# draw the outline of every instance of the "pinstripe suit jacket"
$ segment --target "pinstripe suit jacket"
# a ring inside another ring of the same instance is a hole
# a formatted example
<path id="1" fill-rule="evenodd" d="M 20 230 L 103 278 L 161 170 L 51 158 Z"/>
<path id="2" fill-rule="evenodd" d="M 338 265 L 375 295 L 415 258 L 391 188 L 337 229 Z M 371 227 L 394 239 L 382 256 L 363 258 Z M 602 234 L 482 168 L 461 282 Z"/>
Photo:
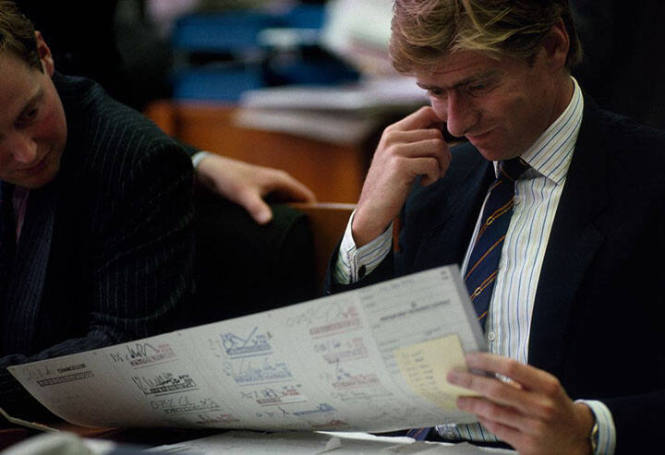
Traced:
<path id="1" fill-rule="evenodd" d="M 662 441 L 657 436 L 665 423 L 665 352 L 662 341 L 665 316 L 665 299 L 662 289 L 665 279 L 665 269 L 661 264 L 665 251 L 665 132 L 645 128 L 626 118 L 600 109 L 586 96 L 582 125 L 546 251 L 533 309 L 529 345 L 529 364 L 550 372 L 558 378 L 573 399 L 600 399 L 610 408 L 617 428 L 617 453 L 654 453 L 658 451 L 638 451 L 662 446 Z M 454 149 L 451 166 L 443 179 L 427 187 L 416 185 L 403 210 L 399 253 L 386 260 L 359 285 L 365 285 L 395 276 L 453 263 L 461 264 L 488 187 L 493 178 L 493 167 L 469 143 Z M 331 292 L 347 289 L 331 283 L 334 263 L 329 270 L 327 287 Z"/>
<path id="2" fill-rule="evenodd" d="M 53 79 L 65 109 L 68 127 L 68 137 L 58 176 L 43 188 L 31 191 L 22 233 L 6 291 L 0 303 L 0 406 L 20 416 L 33 415 L 39 408 L 6 371 L 5 366 L 99 347 L 171 329 L 191 291 L 193 261 L 192 163 L 184 149 L 138 113 L 110 99 L 97 84 L 89 80 L 56 74 Z"/>

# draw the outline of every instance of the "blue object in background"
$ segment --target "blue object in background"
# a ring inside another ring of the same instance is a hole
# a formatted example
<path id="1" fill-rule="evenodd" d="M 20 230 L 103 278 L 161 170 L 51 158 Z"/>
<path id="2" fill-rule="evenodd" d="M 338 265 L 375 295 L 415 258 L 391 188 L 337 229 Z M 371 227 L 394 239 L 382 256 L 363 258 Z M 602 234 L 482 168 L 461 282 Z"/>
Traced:
<path id="1" fill-rule="evenodd" d="M 281 14 L 272 14 L 247 10 L 243 10 L 220 13 L 196 13 L 185 15 L 176 21 L 171 38 L 173 47 L 176 51 L 200 53 L 204 52 L 226 54 L 240 53 L 261 48 L 258 38 L 261 31 L 270 28 L 292 28 L 321 30 L 325 20 L 325 10 L 323 6 L 305 5 L 296 6 Z"/>
<path id="2" fill-rule="evenodd" d="M 257 65 L 244 65 L 238 64 L 234 68 L 228 67 L 221 68 L 209 67 L 193 68 L 176 72 L 173 76 L 173 98 L 181 100 L 206 100 L 233 103 L 238 100 L 241 94 L 245 91 L 260 88 L 265 85 L 261 67 Z"/>
<path id="3" fill-rule="evenodd" d="M 184 16 L 177 21 L 173 30 L 172 39 L 174 50 L 188 52 L 233 53 L 250 49 L 260 48 L 257 38 L 258 34 L 264 29 L 277 26 L 279 22 L 275 16 L 261 13 L 239 11 L 235 12 L 210 14 L 192 14 Z"/>
<path id="4" fill-rule="evenodd" d="M 349 65 L 319 46 L 317 41 L 286 49 L 268 46 L 260 42 L 260 34 L 267 29 L 281 28 L 298 30 L 305 29 L 317 33 L 323 27 L 325 20 L 325 7 L 320 5 L 298 5 L 281 14 L 275 14 L 246 10 L 221 13 L 197 13 L 184 16 L 177 21 L 172 34 L 176 63 L 172 76 L 173 98 L 181 100 L 207 100 L 229 102 L 236 102 L 244 91 L 269 86 L 294 85 L 333 85 L 357 80 L 360 74 Z"/>
<path id="5" fill-rule="evenodd" d="M 292 8 L 281 16 L 282 27 L 319 29 L 323 27 L 325 20 L 325 9 L 323 6 L 315 5 L 297 5 Z"/>
<path id="6" fill-rule="evenodd" d="M 300 49 L 297 56 L 291 56 L 277 51 L 266 58 L 264 65 L 263 75 L 266 86 L 297 85 L 333 85 L 357 81 L 360 76 L 359 72 L 324 49 L 318 46 L 307 46 Z"/>

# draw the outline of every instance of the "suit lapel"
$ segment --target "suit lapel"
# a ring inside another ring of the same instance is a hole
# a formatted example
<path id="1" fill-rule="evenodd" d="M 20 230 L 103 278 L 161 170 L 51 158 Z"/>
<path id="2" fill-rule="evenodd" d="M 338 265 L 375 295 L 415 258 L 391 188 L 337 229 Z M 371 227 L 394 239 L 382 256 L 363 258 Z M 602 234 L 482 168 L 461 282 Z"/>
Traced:
<path id="1" fill-rule="evenodd" d="M 30 352 L 30 346 L 26 344 L 30 340 L 35 339 L 35 322 L 39 313 L 43 290 L 51 247 L 51 243 L 55 218 L 55 202 L 57 195 L 55 185 L 51 184 L 39 190 L 32 191 L 29 196 L 27 209 L 12 273 L 13 278 L 7 289 L 8 318 L 5 322 L 9 332 L 3 339 L 5 352 Z M 15 335 L 17 330 L 21 331 L 21 337 Z"/>
<path id="2" fill-rule="evenodd" d="M 587 96 L 582 125 L 544 258 L 533 311 L 529 344 L 529 363 L 556 374 L 560 371 L 565 341 L 573 303 L 584 276 L 604 238 L 593 223 L 608 204 L 607 162 L 610 144 L 600 145 L 608 130 L 603 127 L 600 111 Z M 430 207 L 437 207 L 430 220 L 422 224 L 435 227 L 424 233 L 414 263 L 414 271 L 462 261 L 488 186 L 493 177 L 492 166 L 475 152 L 480 160 L 467 165 L 444 185 L 436 189 L 437 195 L 428 203 Z"/>
<path id="3" fill-rule="evenodd" d="M 424 224 L 434 226 L 429 232 L 424 233 L 424 239 L 419 248 L 415 263 L 418 264 L 418 269 L 426 269 L 446 264 L 456 263 L 461 265 L 481 207 L 490 183 L 494 178 L 493 164 L 485 159 L 474 149 L 466 153 L 472 154 L 471 162 L 463 167 L 461 172 L 457 172 L 447 180 L 448 184 L 439 189 L 441 203 L 432 215 L 432 221 Z"/>
<path id="4" fill-rule="evenodd" d="M 574 299 L 585 274 L 603 240 L 603 235 L 594 225 L 594 221 L 608 203 L 607 180 L 607 148 L 598 145 L 607 132 L 601 128 L 600 113 L 590 100 L 585 107 L 583 120 L 565 185 L 553 225 L 542 268 L 533 310 L 529 344 L 529 363 L 559 376 L 562 365 L 564 346 Z"/>

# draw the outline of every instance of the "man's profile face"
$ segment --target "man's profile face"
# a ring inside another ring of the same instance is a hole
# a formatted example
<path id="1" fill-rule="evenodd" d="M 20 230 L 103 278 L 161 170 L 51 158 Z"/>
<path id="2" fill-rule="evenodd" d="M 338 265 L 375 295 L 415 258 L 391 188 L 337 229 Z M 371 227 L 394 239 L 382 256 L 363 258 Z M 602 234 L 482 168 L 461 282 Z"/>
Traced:
<path id="1" fill-rule="evenodd" d="M 53 72 L 53 63 L 48 48 L 38 35 L 38 44 L 45 73 L 31 67 L 7 50 L 0 53 L 0 128 L 0 179 L 30 189 L 38 188 L 52 181 L 59 171 L 61 157 L 66 144 L 67 130 L 64 109 L 51 79 Z"/>
<path id="2" fill-rule="evenodd" d="M 520 60 L 506 57 L 499 59 L 474 51 L 459 51 L 445 56 L 433 71 L 416 71 L 418 85 L 428 90 L 432 106 L 439 117 L 446 122 L 449 132 L 455 136 L 465 136 L 487 160 L 502 160 L 520 156 L 563 111 L 569 101 L 572 88 L 571 81 L 552 71 L 544 51 L 537 55 L 532 65 Z"/>

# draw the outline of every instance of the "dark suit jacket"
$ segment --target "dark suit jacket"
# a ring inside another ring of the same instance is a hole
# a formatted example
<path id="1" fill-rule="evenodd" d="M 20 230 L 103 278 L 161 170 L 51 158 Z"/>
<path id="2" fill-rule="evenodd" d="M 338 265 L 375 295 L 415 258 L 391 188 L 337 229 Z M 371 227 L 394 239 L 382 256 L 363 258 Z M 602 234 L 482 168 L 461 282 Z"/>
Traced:
<path id="1" fill-rule="evenodd" d="M 546 251 L 534 307 L 529 344 L 529 364 L 548 371 L 557 376 L 572 399 L 600 399 L 611 409 L 617 430 L 617 453 L 638 453 L 639 445 L 659 447 L 663 441 L 657 437 L 665 421 L 665 350 L 662 343 L 665 311 L 665 295 L 661 288 L 665 283 L 665 268 L 659 264 L 665 252 L 665 133 L 643 127 L 625 118 L 600 110 L 587 99 L 580 133 Z M 386 260 L 360 284 L 365 284 L 450 263 L 461 264 L 493 172 L 492 166 L 470 144 L 454 148 L 452 164 L 445 177 L 431 186 L 415 188 L 404 207 L 400 237 L 400 253 Z M 343 287 L 332 285 L 330 291 L 340 291 Z"/>
<path id="2" fill-rule="evenodd" d="M 93 81 L 56 75 L 54 80 L 65 109 L 68 126 L 68 137 L 59 174 L 51 183 L 30 193 L 25 221 L 7 289 L 0 302 L 0 406 L 19 416 L 33 415 L 29 405 L 33 402 L 6 370 L 6 366 L 100 347 L 169 330 L 178 320 L 182 305 L 191 293 L 193 262 L 193 239 L 192 170 L 191 161 L 184 149 L 138 113 L 112 100 Z"/>

